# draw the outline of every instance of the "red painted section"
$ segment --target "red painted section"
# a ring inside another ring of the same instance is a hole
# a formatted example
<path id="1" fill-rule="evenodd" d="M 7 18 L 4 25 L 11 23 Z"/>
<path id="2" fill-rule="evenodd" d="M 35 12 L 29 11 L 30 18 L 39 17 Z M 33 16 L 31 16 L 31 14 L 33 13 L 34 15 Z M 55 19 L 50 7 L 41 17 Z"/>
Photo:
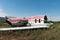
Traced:
<path id="1" fill-rule="evenodd" d="M 34 16 L 27 18 L 30 20 L 35 19 L 39 19 L 43 18 L 44 20 L 44 16 Z"/>
<path id="2" fill-rule="evenodd" d="M 18 22 L 21 21 L 26 20 L 28 19 L 22 18 L 9 18 L 8 21 L 11 22 Z"/>
<path id="3" fill-rule="evenodd" d="M 32 16 L 28 18 L 12 18 L 6 19 L 10 22 L 17 22 L 25 20 L 30 20 L 35 19 L 39 19 L 43 18 L 44 20 L 44 16 Z"/>

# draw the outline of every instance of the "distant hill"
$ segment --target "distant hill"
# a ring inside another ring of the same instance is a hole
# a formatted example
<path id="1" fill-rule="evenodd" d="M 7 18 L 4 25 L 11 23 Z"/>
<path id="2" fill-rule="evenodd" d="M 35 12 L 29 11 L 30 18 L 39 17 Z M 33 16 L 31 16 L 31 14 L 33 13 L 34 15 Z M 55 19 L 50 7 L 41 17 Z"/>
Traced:
<path id="1" fill-rule="evenodd" d="M 0 22 L 6 22 L 4 21 L 8 18 L 14 18 L 16 17 L 6 16 L 4 17 L 0 17 Z"/>
<path id="2" fill-rule="evenodd" d="M 0 22 L 5 22 L 6 18 L 4 17 L 0 17 Z"/>

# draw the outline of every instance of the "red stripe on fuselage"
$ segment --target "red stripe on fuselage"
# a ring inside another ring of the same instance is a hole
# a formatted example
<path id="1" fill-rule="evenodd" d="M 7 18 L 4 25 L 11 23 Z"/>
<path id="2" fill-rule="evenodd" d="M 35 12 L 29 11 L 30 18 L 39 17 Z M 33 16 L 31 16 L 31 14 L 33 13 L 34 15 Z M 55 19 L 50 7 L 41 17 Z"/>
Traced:
<path id="1" fill-rule="evenodd" d="M 28 19 L 20 18 L 9 18 L 8 21 L 11 22 L 17 22 L 25 20 L 26 20 Z"/>

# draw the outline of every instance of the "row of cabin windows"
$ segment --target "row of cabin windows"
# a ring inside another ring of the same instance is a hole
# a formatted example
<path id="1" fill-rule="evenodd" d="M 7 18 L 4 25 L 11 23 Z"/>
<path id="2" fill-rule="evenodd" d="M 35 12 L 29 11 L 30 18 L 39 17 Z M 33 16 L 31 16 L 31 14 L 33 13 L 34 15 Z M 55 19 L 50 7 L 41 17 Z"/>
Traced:
<path id="1" fill-rule="evenodd" d="M 39 20 L 35 19 L 35 23 L 39 22 L 40 23 L 41 22 L 39 18 Z M 44 23 L 47 23 L 47 20 L 45 20 Z"/>
<path id="2" fill-rule="evenodd" d="M 38 23 L 36 22 L 40 23 L 41 21 L 41 19 L 37 19 L 39 20 L 35 19 L 35 23 Z M 47 20 L 44 20 L 44 23 L 47 23 Z M 43 21 L 43 20 L 42 19 L 42 21 Z"/>
<path id="3" fill-rule="evenodd" d="M 39 20 L 35 19 L 35 23 L 39 22 L 40 24 L 40 18 Z"/>

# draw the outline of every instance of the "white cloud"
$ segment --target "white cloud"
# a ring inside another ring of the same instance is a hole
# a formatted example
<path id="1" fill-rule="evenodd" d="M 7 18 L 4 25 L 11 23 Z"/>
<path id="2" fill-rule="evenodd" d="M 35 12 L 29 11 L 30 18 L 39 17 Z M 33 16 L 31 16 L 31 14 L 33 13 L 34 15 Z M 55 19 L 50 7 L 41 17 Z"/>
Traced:
<path id="1" fill-rule="evenodd" d="M 4 9 L 0 9 L 0 17 L 3 17 L 8 15 L 2 10 Z"/>
<path id="2" fill-rule="evenodd" d="M 60 16 L 48 16 L 48 19 L 51 21 L 60 21 Z"/>

